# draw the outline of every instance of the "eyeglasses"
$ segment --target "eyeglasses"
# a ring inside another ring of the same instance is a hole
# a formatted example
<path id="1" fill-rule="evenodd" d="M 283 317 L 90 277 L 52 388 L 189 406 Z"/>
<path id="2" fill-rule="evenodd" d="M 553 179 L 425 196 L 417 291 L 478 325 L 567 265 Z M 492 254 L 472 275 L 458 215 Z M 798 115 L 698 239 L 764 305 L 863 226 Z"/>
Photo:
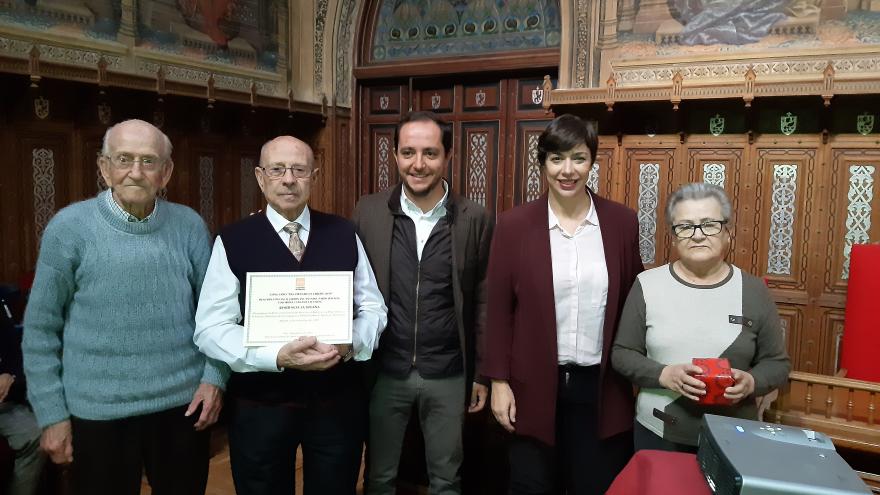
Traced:
<path id="1" fill-rule="evenodd" d="M 136 157 L 126 154 L 121 154 L 113 156 L 102 155 L 109 160 L 113 167 L 119 170 L 128 170 L 132 168 L 134 164 L 139 162 L 141 164 L 141 168 L 146 171 L 155 171 L 166 161 L 157 156 L 151 155 Z"/>
<path id="2" fill-rule="evenodd" d="M 310 168 L 298 166 L 288 167 L 277 165 L 266 167 L 259 167 L 270 179 L 280 179 L 286 174 L 287 170 L 290 170 L 294 178 L 303 179 L 310 177 L 314 170 Z"/>
<path id="3" fill-rule="evenodd" d="M 697 225 L 685 223 L 681 224 L 672 225 L 672 231 L 675 236 L 680 239 L 690 239 L 695 235 L 696 229 L 700 230 L 704 236 L 711 236 L 718 235 L 723 230 L 723 226 L 729 221 L 726 220 L 720 220 L 716 221 L 708 221 Z"/>

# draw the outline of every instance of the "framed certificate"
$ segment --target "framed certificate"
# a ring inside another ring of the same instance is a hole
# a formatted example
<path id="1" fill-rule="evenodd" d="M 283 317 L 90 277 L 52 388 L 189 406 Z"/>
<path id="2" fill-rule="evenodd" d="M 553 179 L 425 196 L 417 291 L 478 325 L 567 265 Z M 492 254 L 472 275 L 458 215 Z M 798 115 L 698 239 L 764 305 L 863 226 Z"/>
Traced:
<path id="1" fill-rule="evenodd" d="M 331 344 L 350 344 L 352 340 L 353 302 L 353 273 L 347 271 L 341 272 L 247 272 L 244 326 L 244 346 L 255 347 L 278 343 L 286 343 L 305 336 L 314 336 L 321 342 Z"/>

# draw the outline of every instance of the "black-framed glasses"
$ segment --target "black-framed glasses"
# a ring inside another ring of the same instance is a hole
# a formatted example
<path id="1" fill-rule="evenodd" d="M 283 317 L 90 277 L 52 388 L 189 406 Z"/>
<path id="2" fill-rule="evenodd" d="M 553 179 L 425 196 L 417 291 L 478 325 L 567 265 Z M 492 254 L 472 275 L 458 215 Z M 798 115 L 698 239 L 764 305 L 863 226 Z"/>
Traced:
<path id="1" fill-rule="evenodd" d="M 140 162 L 142 170 L 150 171 L 154 171 L 164 164 L 165 160 L 155 155 L 148 155 L 136 157 L 132 155 L 123 153 L 116 155 L 101 155 L 108 159 L 113 167 L 119 170 L 128 170 L 132 168 L 134 164 Z"/>
<path id="2" fill-rule="evenodd" d="M 269 178 L 275 179 L 279 179 L 284 176 L 287 170 L 290 170 L 294 178 L 303 179 L 310 177 L 314 170 L 309 167 L 297 166 L 287 167 L 279 165 L 271 165 L 267 167 L 260 167 Z"/>
<path id="3" fill-rule="evenodd" d="M 702 224 L 691 224 L 687 223 L 677 224 L 672 226 L 672 231 L 675 236 L 680 239 L 689 239 L 693 237 L 698 228 L 704 236 L 712 236 L 717 235 L 722 232 L 724 225 L 729 222 L 726 220 L 714 220 L 701 223 Z"/>

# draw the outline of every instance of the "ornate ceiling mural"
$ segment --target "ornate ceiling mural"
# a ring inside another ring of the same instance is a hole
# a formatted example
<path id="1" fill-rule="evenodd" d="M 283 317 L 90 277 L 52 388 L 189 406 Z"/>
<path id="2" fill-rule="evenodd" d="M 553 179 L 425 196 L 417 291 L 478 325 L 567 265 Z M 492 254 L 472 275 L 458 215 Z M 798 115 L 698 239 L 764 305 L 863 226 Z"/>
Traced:
<path id="1" fill-rule="evenodd" d="M 452 56 L 458 54 L 501 52 L 559 47 L 561 39 L 559 0 L 382 0 L 378 13 L 378 20 L 371 53 L 373 62 L 391 61 L 412 58 Z"/>
<path id="2" fill-rule="evenodd" d="M 98 60 L 103 58 L 107 71 L 208 86 L 215 88 L 278 97 L 286 97 L 286 66 L 288 58 L 287 29 L 289 0 L 66 0 L 62 1 L 0 0 L 0 56 L 20 57 L 10 46 L 29 43 L 28 56 L 35 48 L 37 60 L 95 67 L 97 63 L 79 63 L 85 58 Z M 164 67 L 162 77 L 157 76 L 160 67 Z"/>

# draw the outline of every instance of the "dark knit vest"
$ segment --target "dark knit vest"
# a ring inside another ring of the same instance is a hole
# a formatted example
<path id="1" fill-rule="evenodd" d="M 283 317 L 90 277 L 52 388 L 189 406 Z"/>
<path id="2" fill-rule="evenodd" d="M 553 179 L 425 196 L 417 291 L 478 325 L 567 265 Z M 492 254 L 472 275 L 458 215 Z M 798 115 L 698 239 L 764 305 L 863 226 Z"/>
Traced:
<path id="1" fill-rule="evenodd" d="M 242 316 L 245 311 L 246 289 L 246 273 L 252 272 L 339 271 L 354 271 L 358 262 L 357 246 L 354 225 L 343 218 L 310 210 L 310 228 L 306 250 L 300 262 L 292 255 L 264 214 L 255 214 L 223 229 L 220 234 L 226 251 L 228 264 L 240 283 L 239 300 Z M 361 385 L 354 362 L 339 364 L 326 371 L 301 371 L 232 373 L 227 386 L 227 395 L 269 404 L 288 403 L 302 403 L 312 400 L 326 398 Z"/>

